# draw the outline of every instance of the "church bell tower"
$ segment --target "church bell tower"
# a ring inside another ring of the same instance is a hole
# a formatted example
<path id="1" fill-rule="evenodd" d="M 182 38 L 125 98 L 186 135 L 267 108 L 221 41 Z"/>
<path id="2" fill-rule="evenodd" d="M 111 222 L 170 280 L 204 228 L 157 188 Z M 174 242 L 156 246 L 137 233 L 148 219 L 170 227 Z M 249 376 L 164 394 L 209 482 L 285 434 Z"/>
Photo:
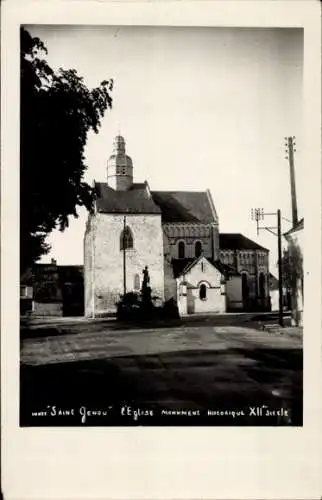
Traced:
<path id="1" fill-rule="evenodd" d="M 109 158 L 107 164 L 107 182 L 109 186 L 115 190 L 120 191 L 126 191 L 132 186 L 133 182 L 133 168 L 132 159 L 126 155 L 125 141 L 122 136 L 118 135 L 114 140 L 113 149 L 113 154 Z"/>

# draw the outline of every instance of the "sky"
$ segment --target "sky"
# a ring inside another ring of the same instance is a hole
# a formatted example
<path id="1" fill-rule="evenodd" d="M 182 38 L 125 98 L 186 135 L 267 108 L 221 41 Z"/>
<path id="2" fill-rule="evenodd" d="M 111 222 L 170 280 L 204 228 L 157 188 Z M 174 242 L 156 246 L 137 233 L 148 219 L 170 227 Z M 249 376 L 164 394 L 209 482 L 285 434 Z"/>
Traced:
<path id="1" fill-rule="evenodd" d="M 286 28 L 272 29 L 169 27 L 50 26 L 35 25 L 26 27 L 33 36 L 41 38 L 48 50 L 47 59 L 52 68 L 76 69 L 90 89 L 109 77 L 114 79 L 113 108 L 105 114 L 99 134 L 89 133 L 85 152 L 88 169 L 85 180 L 89 182 L 106 180 L 106 166 L 115 135 L 121 133 L 126 141 L 127 154 L 133 159 L 135 182 L 147 180 L 152 190 L 203 190 L 210 189 L 219 218 L 220 232 L 239 232 L 270 249 L 271 271 L 276 275 L 277 237 L 263 230 L 257 237 L 256 226 L 250 216 L 250 208 L 259 207 L 270 213 L 280 208 L 284 217 L 291 220 L 291 200 L 288 162 L 285 158 L 284 136 L 296 136 L 295 168 L 299 218 L 303 216 L 305 176 L 301 158 L 303 147 L 302 113 L 303 33 L 301 29 Z M 83 238 L 87 213 L 81 209 L 79 219 L 71 219 L 69 227 L 62 233 L 54 231 L 47 240 L 52 246 L 51 252 L 41 262 L 48 262 L 54 257 L 60 265 L 83 264 Z M 270 226 L 276 225 L 276 218 L 269 216 L 264 222 Z M 291 227 L 289 222 L 283 220 L 283 231 Z"/>

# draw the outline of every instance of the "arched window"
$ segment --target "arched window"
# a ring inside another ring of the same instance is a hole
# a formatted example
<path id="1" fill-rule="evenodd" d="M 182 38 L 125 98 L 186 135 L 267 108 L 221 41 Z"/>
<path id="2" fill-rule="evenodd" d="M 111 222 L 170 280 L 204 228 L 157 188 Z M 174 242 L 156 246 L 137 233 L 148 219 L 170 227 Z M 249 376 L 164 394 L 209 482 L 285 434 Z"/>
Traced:
<path id="1" fill-rule="evenodd" d="M 248 281 L 247 275 L 248 274 L 244 273 L 242 275 L 242 294 L 243 300 L 246 300 L 248 297 L 249 292 Z"/>
<path id="2" fill-rule="evenodd" d="M 207 288 L 205 284 L 201 284 L 199 288 L 199 296 L 200 300 L 206 300 L 207 296 Z"/>
<path id="3" fill-rule="evenodd" d="M 140 276 L 139 274 L 135 274 L 134 279 L 134 290 L 140 290 Z"/>
<path id="4" fill-rule="evenodd" d="M 121 250 L 133 248 L 133 236 L 131 231 L 129 227 L 127 225 L 122 232 L 120 238 L 120 248 Z"/>
<path id="5" fill-rule="evenodd" d="M 178 245 L 178 253 L 179 259 L 181 259 L 185 258 L 185 243 L 182 241 L 180 241 Z"/>
<path id="6" fill-rule="evenodd" d="M 265 296 L 265 277 L 263 273 L 260 273 L 259 278 L 259 294 L 261 298 L 264 298 Z"/>
<path id="7" fill-rule="evenodd" d="M 202 251 L 202 245 L 200 241 L 197 241 L 195 244 L 195 257 L 199 257 L 201 255 Z"/>

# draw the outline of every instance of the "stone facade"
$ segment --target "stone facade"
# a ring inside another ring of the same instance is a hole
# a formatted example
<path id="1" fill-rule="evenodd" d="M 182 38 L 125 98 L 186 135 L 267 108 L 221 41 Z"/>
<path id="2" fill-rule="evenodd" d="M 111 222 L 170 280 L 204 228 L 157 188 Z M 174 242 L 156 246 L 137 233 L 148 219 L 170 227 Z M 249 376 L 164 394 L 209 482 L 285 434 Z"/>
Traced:
<path id="1" fill-rule="evenodd" d="M 163 229 L 168 241 L 168 251 L 172 259 L 185 258 L 198 258 L 202 252 L 205 257 L 217 260 L 218 256 L 218 237 L 219 231 L 218 224 L 190 223 L 167 223 L 163 225 Z M 180 254 L 183 248 L 183 255 Z"/>
<path id="2" fill-rule="evenodd" d="M 227 283 L 227 306 L 228 310 L 270 310 L 270 284 L 269 261 L 269 251 L 250 240 L 242 235 L 221 235 L 222 245 L 226 247 L 220 249 L 220 261 L 225 265 L 230 266 L 233 271 L 233 275 Z M 226 248 L 230 245 L 233 248 Z"/>
<path id="3" fill-rule="evenodd" d="M 171 299 L 171 298 L 175 298 L 176 300 L 177 294 L 177 282 L 174 276 L 173 271 L 171 260 L 168 256 L 164 256 L 164 300 L 167 301 Z"/>
<path id="4" fill-rule="evenodd" d="M 124 252 L 121 248 L 121 237 L 124 226 L 124 216 L 126 226 L 131 230 L 133 237 L 133 248 L 126 249 L 125 258 L 126 292 L 139 291 L 142 280 L 142 270 L 148 265 L 152 295 L 164 300 L 164 267 L 163 246 L 161 222 L 161 215 L 148 214 L 142 215 L 129 214 L 125 216 L 118 214 L 97 213 L 91 216 L 85 236 L 85 246 L 84 250 L 85 262 L 85 316 L 101 315 L 115 312 L 117 303 L 124 292 Z"/>
<path id="5" fill-rule="evenodd" d="M 221 273 L 209 260 L 202 256 L 191 264 L 177 279 L 177 299 L 180 315 L 198 313 L 224 313 L 226 310 L 226 290 Z"/>
<path id="6" fill-rule="evenodd" d="M 158 298 L 162 301 L 177 297 L 177 284 L 173 269 L 173 260 L 187 259 L 194 260 L 202 254 L 212 259 L 219 258 L 219 238 L 218 219 L 209 191 L 200 192 L 166 191 L 151 192 L 147 182 L 141 183 L 133 183 L 133 168 L 132 159 L 126 154 L 124 138 L 117 136 L 114 142 L 114 150 L 107 162 L 107 182 L 93 184 L 96 191 L 95 212 L 89 216 L 85 232 L 84 243 L 85 316 L 105 315 L 116 311 L 117 304 L 124 292 L 140 292 L 143 268 L 148 267 L 152 297 Z M 126 226 L 127 236 L 124 241 L 122 234 Z M 122 245 L 127 247 L 124 252 Z"/>
<path id="7" fill-rule="evenodd" d="M 244 306 L 243 302 L 242 285 L 242 281 L 240 276 L 233 276 L 227 280 L 226 284 L 227 304 L 227 309 L 232 311 L 237 310 L 242 310 Z"/>
<path id="8" fill-rule="evenodd" d="M 35 316 L 41 316 L 46 317 L 50 316 L 59 317 L 63 316 L 63 304 L 62 302 L 56 303 L 46 303 L 34 301 L 33 306 L 32 314 Z"/>
<path id="9" fill-rule="evenodd" d="M 188 312 L 224 312 L 230 299 L 223 290 L 222 278 L 226 278 L 228 268 L 235 277 L 234 286 L 229 285 L 228 289 L 233 291 L 234 300 L 245 306 L 245 285 L 247 281 L 247 298 L 257 297 L 259 287 L 265 297 L 267 292 L 268 251 L 258 246 L 254 252 L 252 246 L 244 248 L 236 246 L 240 238 L 256 246 L 257 245 L 241 235 L 231 235 L 233 243 L 230 247 L 220 248 L 219 220 L 209 191 L 151 191 L 147 182 L 133 183 L 133 166 L 131 158 L 126 155 L 124 138 L 117 136 L 114 143 L 114 151 L 107 161 L 107 182 L 94 183 L 96 194 L 95 209 L 88 219 L 84 239 L 85 316 L 95 316 L 115 313 L 117 304 L 124 292 L 140 292 L 143 268 L 148 267 L 152 296 L 158 297 L 162 301 L 171 299 L 180 300 L 180 307 Z M 179 297 L 183 271 L 189 268 L 189 281 L 186 299 Z M 125 227 L 127 238 L 121 238 Z M 234 297 L 241 288 L 242 296 Z M 200 261 L 203 271 L 196 267 Z M 123 243 L 127 250 L 122 250 Z"/>

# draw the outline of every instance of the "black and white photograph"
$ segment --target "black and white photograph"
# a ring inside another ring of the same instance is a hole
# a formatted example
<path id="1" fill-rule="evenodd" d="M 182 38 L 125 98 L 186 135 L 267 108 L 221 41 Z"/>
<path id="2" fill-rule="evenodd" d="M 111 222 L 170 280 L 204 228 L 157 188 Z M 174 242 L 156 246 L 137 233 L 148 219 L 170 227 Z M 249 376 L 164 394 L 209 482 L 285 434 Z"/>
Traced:
<path id="1" fill-rule="evenodd" d="M 304 200 L 303 133 L 303 28 L 194 27 L 25 24 L 20 31 L 20 427 L 95 426 L 303 426 L 303 402 Z"/>
<path id="2" fill-rule="evenodd" d="M 321 495 L 321 414 L 322 410 L 321 317 L 321 4 L 312 0 L 210 0 L 204 1 L 70 0 L 13 0 L 3 4 L 1 27 L 1 495 L 8 500 L 65 499 L 170 499 L 319 499 Z"/>

